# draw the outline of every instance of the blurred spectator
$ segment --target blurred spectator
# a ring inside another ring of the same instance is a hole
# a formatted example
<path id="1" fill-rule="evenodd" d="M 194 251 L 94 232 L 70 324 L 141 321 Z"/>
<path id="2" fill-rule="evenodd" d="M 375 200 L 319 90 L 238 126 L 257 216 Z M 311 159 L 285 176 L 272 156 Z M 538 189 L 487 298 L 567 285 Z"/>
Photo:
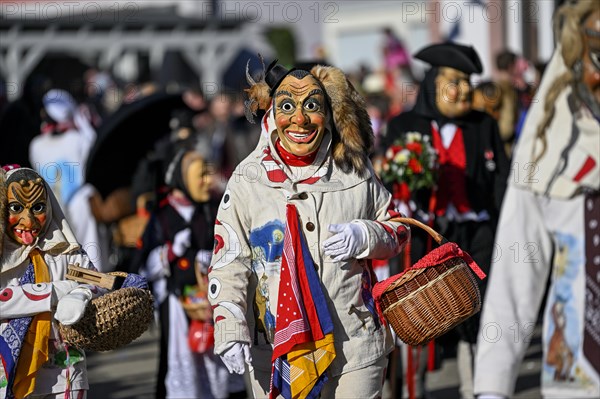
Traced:
<path id="1" fill-rule="evenodd" d="M 428 223 L 449 240 L 455 242 L 464 250 L 468 252 L 482 269 L 487 272 L 491 261 L 496 220 L 509 171 L 509 165 L 499 136 L 496 122 L 488 115 L 471 109 L 471 95 L 470 74 L 482 72 L 482 66 L 476 51 L 471 47 L 450 43 L 427 46 L 414 56 L 431 65 L 422 83 L 415 107 L 391 120 L 381 151 L 385 152 L 399 138 L 404 138 L 412 132 L 418 132 L 429 140 L 438 153 L 439 167 L 435 189 L 423 188 L 409 194 L 404 207 L 414 217 Z M 461 398 L 473 398 L 472 354 L 477 340 L 478 317 L 474 316 L 456 328 L 459 340 L 457 357 L 459 369 Z M 413 265 L 429 251 L 429 238 L 425 231 L 412 231 L 410 258 Z M 417 382 L 408 381 L 406 385 L 416 384 L 417 396 L 424 394 L 424 378 L 416 375 Z M 396 198 L 402 198 L 402 193 L 393 192 Z M 485 285 L 480 282 L 480 289 L 484 291 Z"/>
<path id="2" fill-rule="evenodd" d="M 384 68 L 387 72 L 398 71 L 405 75 L 412 80 L 413 78 L 410 66 L 410 57 L 406 48 L 398 36 L 391 27 L 387 27 L 382 30 L 385 37 L 383 49 Z"/>
<path id="3" fill-rule="evenodd" d="M 232 102 L 230 118 L 231 138 L 235 155 L 234 162 L 235 166 L 241 162 L 257 146 L 260 135 L 260 124 L 252 124 L 246 119 L 245 112 L 244 96 L 240 94 L 232 96 Z"/>
<path id="4" fill-rule="evenodd" d="M 374 136 L 374 148 L 378 147 L 384 135 L 388 119 L 388 115 L 387 113 L 389 106 L 389 100 L 381 93 L 379 94 L 373 94 L 369 95 L 365 98 L 367 106 L 367 111 L 371 120 Z"/>
<path id="5" fill-rule="evenodd" d="M 43 107 L 42 100 L 43 95 L 51 88 L 51 83 L 49 79 L 41 75 L 32 75 L 26 80 L 21 97 L 7 104 L 0 115 L 0 155 L 0 164 L 18 164 L 24 167 L 30 167 L 31 165 L 29 158 L 29 146 L 32 139 L 39 134 L 40 130 L 41 118 L 40 111 Z"/>
<path id="6" fill-rule="evenodd" d="M 473 91 L 472 108 L 475 110 L 482 112 L 486 112 L 496 120 L 499 120 L 502 103 L 502 93 L 500 87 L 496 84 L 490 81 L 486 81 L 478 84 Z M 507 150 L 507 155 L 510 155 L 510 147 Z"/>
<path id="7" fill-rule="evenodd" d="M 99 127 L 103 119 L 105 119 L 109 112 L 106 106 L 105 96 L 114 88 L 115 84 L 110 76 L 107 72 L 102 72 L 95 69 L 89 69 L 84 76 L 85 88 L 85 97 L 82 105 L 86 107 L 89 121 L 90 120 L 95 129 Z"/>
<path id="8" fill-rule="evenodd" d="M 535 79 L 533 83 L 531 88 L 532 90 L 532 94 L 536 94 L 538 89 L 546 67 L 546 63 L 539 62 L 535 64 Z M 515 145 L 521 134 L 525 121 L 528 112 L 522 112 L 519 116 L 515 129 L 515 134 L 514 143 Z"/>
<path id="9" fill-rule="evenodd" d="M 526 112 L 530 105 L 532 100 L 533 94 L 532 88 L 525 77 L 526 72 L 529 70 L 530 65 L 525 59 L 508 50 L 505 50 L 497 54 L 496 59 L 497 76 L 495 82 L 499 85 L 502 95 L 502 105 L 498 122 L 501 136 L 506 148 L 511 149 L 507 155 L 510 155 L 514 143 L 516 127 L 521 116 Z"/>
<path id="10" fill-rule="evenodd" d="M 43 103 L 41 133 L 30 142 L 29 155 L 30 161 L 34 169 L 40 174 L 53 190 L 79 242 L 90 257 L 98 269 L 102 271 L 107 264 L 108 251 L 105 239 L 100 236 L 97 224 L 88 201 L 94 194 L 94 189 L 91 185 L 85 184 L 84 170 L 89 152 L 96 139 L 96 133 L 76 102 L 68 92 L 54 89 L 47 92 L 43 98 Z"/>
<path id="11" fill-rule="evenodd" d="M 496 256 L 489 279 L 487 295 L 483 304 L 480 337 L 488 337 L 487 326 L 493 325 L 495 339 L 480 339 L 475 366 L 475 392 L 485 399 L 509 398 L 513 395 L 518 371 L 537 321 L 540 306 L 545 298 L 542 346 L 541 392 L 544 398 L 598 398 L 600 394 L 600 341 L 598 337 L 598 312 L 600 300 L 598 240 L 600 233 L 598 218 L 600 206 L 600 100 L 600 11 L 597 1 L 566 2 L 555 14 L 555 35 L 558 44 L 538 91 L 538 99 L 531 108 L 514 154 L 513 171 L 526 171 L 510 179 L 500 218 L 495 246 L 506 253 L 515 248 L 524 250 L 518 256 Z"/>

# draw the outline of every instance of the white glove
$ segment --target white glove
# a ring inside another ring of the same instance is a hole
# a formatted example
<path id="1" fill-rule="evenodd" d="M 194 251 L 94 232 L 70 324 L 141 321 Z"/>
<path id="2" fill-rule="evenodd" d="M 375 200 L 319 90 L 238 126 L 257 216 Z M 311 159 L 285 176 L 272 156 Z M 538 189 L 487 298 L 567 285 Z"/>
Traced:
<path id="1" fill-rule="evenodd" d="M 200 270 L 202 273 L 207 274 L 208 272 L 208 268 L 210 265 L 212 258 L 213 254 L 211 250 L 199 250 L 197 253 L 196 258 L 195 258 L 197 263 L 199 264 Z"/>
<path id="2" fill-rule="evenodd" d="M 172 245 L 172 251 L 176 256 L 181 257 L 185 252 L 191 245 L 191 230 L 189 227 L 183 230 L 182 230 L 175 234 Z"/>
<path id="3" fill-rule="evenodd" d="M 323 242 L 323 246 L 324 254 L 337 261 L 341 261 L 356 257 L 368 248 L 368 234 L 365 226 L 357 222 L 340 224 L 330 224 L 328 230 L 336 234 Z"/>
<path id="4" fill-rule="evenodd" d="M 92 298 L 92 292 L 87 287 L 77 287 L 59 300 L 56 311 L 54 316 L 57 321 L 64 325 L 72 325 L 79 321 L 83 317 L 87 305 Z"/>
<path id="5" fill-rule="evenodd" d="M 66 295 L 70 292 L 75 288 L 79 286 L 78 282 L 67 280 L 63 280 L 57 281 L 52 282 L 52 299 L 51 303 L 53 308 L 56 306 L 60 299 Z"/>
<path id="6" fill-rule="evenodd" d="M 223 352 L 220 356 L 223 362 L 229 371 L 231 373 L 240 374 L 244 374 L 245 370 L 245 363 L 250 365 L 252 361 L 249 345 L 243 342 L 234 342 L 230 347 Z"/>

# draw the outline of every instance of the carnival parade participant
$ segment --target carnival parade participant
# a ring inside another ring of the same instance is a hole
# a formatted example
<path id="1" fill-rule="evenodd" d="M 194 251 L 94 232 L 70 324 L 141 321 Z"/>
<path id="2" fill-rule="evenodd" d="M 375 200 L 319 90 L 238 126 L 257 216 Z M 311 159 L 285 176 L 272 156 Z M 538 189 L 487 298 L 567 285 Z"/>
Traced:
<path id="1" fill-rule="evenodd" d="M 495 226 L 506 184 L 509 166 L 498 131 L 497 123 L 488 114 L 471 110 L 471 93 L 470 74 L 482 73 L 482 66 L 478 55 L 472 47 L 451 43 L 431 45 L 420 50 L 414 57 L 431 65 L 420 86 L 420 91 L 414 108 L 394 118 L 389 122 L 387 135 L 383 144 L 383 151 L 393 145 L 396 140 L 414 132 L 427 136 L 438 154 L 438 175 L 434 189 L 423 188 L 411 193 L 408 208 L 414 217 L 430 224 L 450 241 L 455 242 L 470 254 L 486 274 L 489 270 L 492 255 Z M 459 338 L 458 355 L 461 397 L 466 398 L 472 397 L 472 355 L 477 338 L 479 316 L 475 315 L 457 328 Z M 414 232 L 411 242 L 411 259 L 413 264 L 428 252 L 429 237 L 424 231 Z M 423 395 L 423 379 L 416 395 Z M 484 283 L 479 281 L 481 291 L 485 289 Z"/>
<path id="2" fill-rule="evenodd" d="M 0 272 L 0 397 L 13 398 L 35 397 L 56 398 L 85 398 L 88 388 L 85 353 L 75 348 L 68 347 L 62 342 L 57 322 L 67 325 L 75 324 L 83 315 L 86 305 L 92 297 L 104 293 L 100 288 L 65 280 L 68 264 L 93 269 L 93 265 L 76 240 L 53 193 L 45 181 L 32 169 L 11 167 L 6 174 L 6 221 Z"/>
<path id="3" fill-rule="evenodd" d="M 231 376 L 219 357 L 213 353 L 208 341 L 201 344 L 206 347 L 199 352 L 189 344 L 188 339 L 193 321 L 187 316 L 181 301 L 187 295 L 192 300 L 204 300 L 209 310 L 205 290 L 203 299 L 187 292 L 203 282 L 197 280 L 197 275 L 206 275 L 212 254 L 214 221 L 216 211 L 211 196 L 213 173 L 210 162 L 210 142 L 205 140 L 195 148 L 181 148 L 170 162 L 165 180 L 170 190 L 151 217 L 142 238 L 140 257 L 143 263 L 142 272 L 153 284 L 153 289 L 159 310 L 161 335 L 159 363 L 156 394 L 156 398 L 229 398 L 231 392 L 244 392 L 245 388 L 242 376 Z M 196 320 L 203 327 L 212 328 L 212 319 L 209 311 L 208 320 Z M 196 273 L 196 268 L 200 269 L 201 273 Z"/>
<path id="4" fill-rule="evenodd" d="M 41 133 L 31 141 L 29 149 L 29 160 L 32 166 L 44 179 L 54 192 L 62 209 L 69 222 L 77 240 L 92 259 L 96 267 L 102 271 L 108 268 L 108 242 L 100 233 L 89 202 L 96 190 L 85 182 L 84 169 L 89 153 L 96 140 L 96 132 L 72 96 L 64 90 L 52 89 L 43 96 L 43 122 L 41 128 Z"/>
<path id="5" fill-rule="evenodd" d="M 557 47 L 544 75 L 535 101 L 531 107 L 513 157 L 513 169 L 525 172 L 518 179 L 510 180 L 498 227 L 496 246 L 507 252 L 517 244 L 521 252 L 519 256 L 499 256 L 494 261 L 482 312 L 482 321 L 475 366 L 475 391 L 482 398 L 508 398 L 513 394 L 519 368 L 534 329 L 545 293 L 546 306 L 543 312 L 541 391 L 544 398 L 596 398 L 600 396 L 600 345 L 598 319 L 600 296 L 599 272 L 600 268 L 600 227 L 598 223 L 600 203 L 600 10 L 596 1 L 566 2 L 554 16 Z"/>
<path id="6" fill-rule="evenodd" d="M 398 254 L 410 235 L 407 227 L 389 219 L 398 215 L 391 205 L 391 196 L 374 174 L 368 155 L 374 138 L 364 103 L 340 69 L 315 65 L 311 70 L 288 69 L 274 62 L 265 71 L 264 78 L 257 82 L 250 77 L 248 111 L 266 110 L 262 123 L 263 134 L 257 148 L 235 170 L 220 204 L 215 227 L 215 252 L 209 273 L 209 298 L 214 308 L 215 332 L 215 350 L 232 372 L 240 374 L 249 369 L 254 397 L 349 397 L 374 398 L 381 395 L 388 355 L 392 348 L 389 329 L 379 321 L 371 293 L 374 279 L 369 259 L 384 259 Z"/>

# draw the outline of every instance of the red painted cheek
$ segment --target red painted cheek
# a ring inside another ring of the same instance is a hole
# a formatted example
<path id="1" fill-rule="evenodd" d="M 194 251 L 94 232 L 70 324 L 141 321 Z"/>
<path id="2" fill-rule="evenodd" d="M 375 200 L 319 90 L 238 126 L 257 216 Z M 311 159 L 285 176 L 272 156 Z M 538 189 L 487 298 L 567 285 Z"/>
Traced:
<path id="1" fill-rule="evenodd" d="M 45 225 L 47 218 L 45 214 L 43 215 L 36 216 L 36 218 L 40 225 L 40 228 L 43 228 Z"/>
<path id="2" fill-rule="evenodd" d="M 8 223 L 11 227 L 15 225 L 19 222 L 19 217 L 17 216 L 9 215 L 8 219 Z"/>
<path id="3" fill-rule="evenodd" d="M 278 116 L 276 119 L 276 126 L 278 130 L 283 131 L 288 125 L 289 127 L 289 118 L 286 116 Z"/>
<path id="4" fill-rule="evenodd" d="M 324 127 L 326 118 L 325 119 L 325 115 L 321 114 L 315 114 L 310 116 L 310 120 L 311 124 L 313 124 L 319 127 L 320 128 Z"/>

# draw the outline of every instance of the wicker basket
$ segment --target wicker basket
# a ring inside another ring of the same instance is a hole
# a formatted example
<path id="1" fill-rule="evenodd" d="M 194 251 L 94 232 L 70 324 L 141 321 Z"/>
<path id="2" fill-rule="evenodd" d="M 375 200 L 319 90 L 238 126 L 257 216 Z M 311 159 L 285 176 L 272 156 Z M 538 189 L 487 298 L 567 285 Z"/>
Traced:
<path id="1" fill-rule="evenodd" d="M 212 319 L 212 312 L 210 304 L 207 299 L 205 302 L 197 303 L 187 303 L 180 301 L 188 317 L 192 320 L 204 321 L 208 321 Z"/>
<path id="2" fill-rule="evenodd" d="M 186 302 L 185 296 L 180 297 L 180 302 L 187 315 L 191 320 L 206 321 L 212 320 L 212 309 L 207 296 L 204 297 L 205 301 L 193 303 Z M 206 293 L 208 292 L 208 277 L 200 272 L 198 265 L 195 265 L 195 271 L 197 283 L 196 288 L 199 291 Z"/>
<path id="3" fill-rule="evenodd" d="M 471 269 L 476 269 L 481 278 L 483 274 L 468 255 L 461 250 L 453 243 L 448 243 L 446 239 L 429 227 L 413 219 L 407 218 L 395 218 L 394 220 L 422 228 L 430 234 L 438 244 L 443 244 L 431 253 L 433 257 L 427 255 L 413 266 L 401 274 L 390 278 L 377 284 L 374 289 L 374 295 L 378 306 L 386 319 L 402 341 L 412 346 L 423 345 L 431 340 L 444 334 L 479 311 L 481 306 L 481 297 L 475 276 Z M 431 259 L 444 259 L 441 263 L 428 264 Z"/>
<path id="4" fill-rule="evenodd" d="M 143 334 L 149 326 L 153 318 L 153 297 L 149 290 L 139 288 L 129 287 L 115 290 L 92 300 L 88 305 L 81 320 L 70 326 L 59 324 L 60 331 L 64 341 L 73 346 L 90 351 L 106 351 L 113 350 L 128 344 Z M 108 274 L 126 277 L 128 273 L 114 272 Z"/>

